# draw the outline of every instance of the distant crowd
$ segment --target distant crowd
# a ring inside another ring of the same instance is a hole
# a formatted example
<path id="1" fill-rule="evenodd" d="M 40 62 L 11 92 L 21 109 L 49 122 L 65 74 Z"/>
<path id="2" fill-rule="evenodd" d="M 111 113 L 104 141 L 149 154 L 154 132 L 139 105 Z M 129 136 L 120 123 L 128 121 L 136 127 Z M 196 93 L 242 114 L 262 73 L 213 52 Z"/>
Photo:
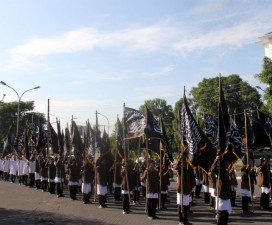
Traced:
<path id="1" fill-rule="evenodd" d="M 40 155 L 32 155 L 28 160 L 24 156 L 11 155 L 0 158 L 0 179 L 7 182 L 16 183 L 38 189 L 51 194 L 55 194 L 59 197 L 64 197 L 64 190 L 68 190 L 71 199 L 76 201 L 79 195 L 85 205 L 91 203 L 91 195 L 95 195 L 98 198 L 99 208 L 107 208 L 108 191 L 113 192 L 114 200 L 122 202 L 123 215 L 131 213 L 130 205 L 141 204 L 140 198 L 145 199 L 148 219 L 158 219 L 156 213 L 157 209 L 163 210 L 167 210 L 168 196 L 168 188 L 174 173 L 170 165 L 166 166 L 150 159 L 138 163 L 132 160 L 115 161 L 114 158 L 110 159 L 100 159 L 95 162 L 91 156 L 87 156 L 83 159 L 77 159 L 73 156 L 65 158 L 56 156 L 46 158 Z M 177 174 L 177 194 L 178 216 L 179 224 L 191 224 L 188 220 L 188 215 L 191 211 L 191 207 L 194 203 L 194 198 L 201 198 L 201 193 L 203 193 L 203 201 L 217 211 L 217 224 L 227 224 L 233 207 L 236 207 L 236 191 L 238 184 L 233 164 L 228 162 L 223 156 L 216 158 L 210 171 L 206 172 L 199 168 L 193 168 L 184 156 L 180 156 L 173 168 Z M 244 214 L 254 214 L 249 208 L 254 191 L 254 184 L 258 183 L 261 190 L 260 206 L 264 210 L 270 210 L 269 202 L 270 202 L 272 178 L 270 170 L 270 166 L 266 158 L 262 158 L 257 173 L 248 165 L 241 166 L 241 185 L 242 209 Z"/>

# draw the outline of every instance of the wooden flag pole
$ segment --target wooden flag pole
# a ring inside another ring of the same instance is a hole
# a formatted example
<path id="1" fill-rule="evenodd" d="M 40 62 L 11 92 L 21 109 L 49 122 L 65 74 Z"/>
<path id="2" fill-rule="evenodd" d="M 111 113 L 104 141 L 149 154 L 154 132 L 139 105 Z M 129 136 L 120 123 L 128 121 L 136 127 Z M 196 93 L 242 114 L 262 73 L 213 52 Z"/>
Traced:
<path id="1" fill-rule="evenodd" d="M 218 172 L 217 176 L 219 177 L 217 177 L 216 190 L 217 194 L 216 199 L 216 213 L 219 218 L 218 212 L 219 214 L 219 186 L 221 167 L 220 163 L 221 157 L 219 160 Z M 218 121 L 218 133 L 217 137 L 218 137 L 217 153 L 220 154 L 220 137 L 221 139 L 220 134 L 220 122 Z M 222 88 L 221 85 L 221 72 L 219 75 L 219 103 L 222 101 L 221 100 L 220 96 L 221 88 Z M 218 112 L 218 119 L 219 121 L 220 119 L 220 115 L 219 113 L 221 109 L 220 104 L 219 105 Z"/>
<path id="2" fill-rule="evenodd" d="M 180 161 L 180 187 L 181 185 L 180 192 L 180 205 L 181 205 L 180 209 L 180 213 L 182 213 L 183 203 L 183 174 L 184 170 L 183 165 L 184 164 L 183 159 L 184 161 L 183 156 L 184 152 L 183 145 L 183 134 L 181 128 L 181 124 L 180 126 L 181 120 L 182 119 L 179 111 L 178 116 L 177 125 L 179 133 L 178 137 L 179 141 L 179 147 L 180 157 L 179 155 Z M 184 105 L 185 91 L 185 87 L 184 85 L 183 98 L 183 103 Z"/>
<path id="3" fill-rule="evenodd" d="M 116 162 L 117 164 L 117 158 L 118 144 L 118 124 L 116 126 L 116 130 L 115 128 L 116 132 L 115 131 L 116 135 L 116 144 L 115 148 L 116 146 L 115 153 L 115 157 L 114 172 L 114 183 L 116 186 L 116 179 L 117 167 Z M 118 114 L 117 116 L 117 122 L 118 122 Z"/>
<path id="4" fill-rule="evenodd" d="M 95 188 L 94 197 L 94 201 L 96 201 L 97 191 L 97 169 L 96 160 L 94 165 L 95 171 L 95 185 L 94 190 Z M 96 137 L 96 136 L 98 132 L 98 118 L 97 109 L 96 111 L 96 128 L 95 139 Z M 97 142 L 97 141 L 98 140 L 94 141 Z"/>
<path id="5" fill-rule="evenodd" d="M 49 156 L 49 134 L 50 128 L 49 130 L 50 116 L 50 99 L 48 99 L 48 106 L 47 119 L 48 123 L 47 121 L 47 134 L 48 132 L 47 141 L 47 156 Z"/>
<path id="6" fill-rule="evenodd" d="M 160 177 L 159 183 L 160 181 L 159 191 L 158 195 L 159 199 L 159 207 L 158 205 L 159 210 L 161 209 L 162 205 L 161 193 L 162 183 L 162 156 L 161 149 L 159 149 L 160 153 L 160 175 L 159 179 Z"/>
<path id="7" fill-rule="evenodd" d="M 126 147 L 127 147 L 126 142 L 126 136 L 125 127 L 126 127 L 125 123 L 125 119 L 124 120 L 123 136 L 123 145 L 124 153 L 125 169 L 125 173 L 127 186 L 128 192 L 129 203 L 131 202 L 130 193 L 129 183 L 127 169 L 127 162 Z M 123 104 L 123 112 L 125 112 L 125 104 Z M 125 115 L 123 115 L 124 119 L 125 117 Z"/>
<path id="8" fill-rule="evenodd" d="M 247 165 L 249 168 L 248 174 L 249 186 L 251 199 L 252 209 L 253 213 L 254 213 L 253 196 L 251 182 L 252 182 L 251 179 L 250 158 L 249 150 L 248 145 L 248 139 L 247 122 L 247 115 L 245 110 L 244 110 L 245 126 L 245 131 L 246 147 L 246 153 L 247 161 Z"/>
<path id="9" fill-rule="evenodd" d="M 146 186 L 146 198 L 145 211 L 147 214 L 147 207 L 148 201 L 147 194 L 148 180 L 148 168 L 149 170 L 148 166 L 149 168 L 149 164 L 148 160 L 149 162 L 148 151 L 148 141 L 145 135 L 146 150 L 146 161 L 147 159 L 146 163 L 147 167 L 146 169 L 147 171 Z"/>

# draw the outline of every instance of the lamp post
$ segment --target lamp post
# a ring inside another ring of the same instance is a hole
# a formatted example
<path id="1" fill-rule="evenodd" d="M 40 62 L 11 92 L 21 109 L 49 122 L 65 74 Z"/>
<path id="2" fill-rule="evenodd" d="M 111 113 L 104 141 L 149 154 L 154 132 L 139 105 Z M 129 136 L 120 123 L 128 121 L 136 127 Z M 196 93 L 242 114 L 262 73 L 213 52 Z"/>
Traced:
<path id="1" fill-rule="evenodd" d="M 20 114 L 19 116 L 20 110 L 20 103 L 21 99 L 26 92 L 36 89 L 39 89 L 40 87 L 41 86 L 37 86 L 33 88 L 29 89 L 25 91 L 20 95 L 18 93 L 14 88 L 6 84 L 6 83 L 2 81 L 0 82 L 3 86 L 4 85 L 8 87 L 13 90 L 16 94 L 18 98 L 18 102 L 17 117 L 17 130 L 16 134 L 18 135 L 19 129 L 19 124 Z"/>
<path id="2" fill-rule="evenodd" d="M 264 92 L 266 91 L 264 90 L 259 86 L 256 86 L 256 88 L 263 91 Z"/>
<path id="3" fill-rule="evenodd" d="M 6 95 L 7 94 L 3 94 L 2 101 L 1 99 L 0 103 L 2 103 Z"/>
<path id="4" fill-rule="evenodd" d="M 104 115 L 98 112 L 96 113 L 102 116 L 107 119 L 108 123 L 108 136 L 109 134 L 109 119 Z"/>

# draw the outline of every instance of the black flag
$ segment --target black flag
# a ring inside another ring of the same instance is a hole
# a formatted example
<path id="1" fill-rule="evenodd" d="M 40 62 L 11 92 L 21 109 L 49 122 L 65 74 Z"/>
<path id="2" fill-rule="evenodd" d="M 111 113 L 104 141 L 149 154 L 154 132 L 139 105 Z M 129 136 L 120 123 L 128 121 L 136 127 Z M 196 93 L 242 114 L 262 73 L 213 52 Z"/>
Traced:
<path id="1" fill-rule="evenodd" d="M 84 148 L 81 136 L 77 126 L 75 122 L 76 121 L 72 121 L 72 144 L 74 148 L 74 155 L 76 159 L 81 158 L 82 152 L 83 152 L 83 148 Z"/>
<path id="2" fill-rule="evenodd" d="M 56 120 L 57 124 L 57 133 L 59 148 L 59 152 L 60 156 L 63 156 L 64 154 L 64 138 L 61 130 L 60 121 Z"/>
<path id="3" fill-rule="evenodd" d="M 134 138 L 142 136 L 144 134 L 144 130 L 146 126 L 145 116 L 140 112 L 137 110 L 131 108 L 125 107 L 124 108 L 124 118 L 125 130 L 125 134 L 126 138 L 131 139 L 129 138 Z"/>
<path id="4" fill-rule="evenodd" d="M 227 133 L 229 130 L 230 124 L 229 119 L 228 108 L 226 104 L 222 87 L 221 80 L 220 78 L 219 80 L 219 93 L 218 112 L 218 133 L 217 137 L 218 139 L 218 154 L 220 155 L 226 153 L 228 148 L 228 142 Z"/>
<path id="5" fill-rule="evenodd" d="M 263 128 L 270 141 L 271 147 L 272 145 L 272 118 L 258 110 L 257 109 L 258 118 L 258 122 Z"/>
<path id="6" fill-rule="evenodd" d="M 214 146 L 216 146 L 217 142 L 217 138 L 218 130 L 216 121 L 215 121 L 211 115 L 207 114 L 205 114 L 205 133 L 206 135 Z"/>
<path id="7" fill-rule="evenodd" d="M 249 126 L 248 130 L 251 131 L 250 135 L 251 139 L 249 139 L 249 147 L 254 148 L 260 148 L 267 147 L 271 148 L 272 147 L 271 142 L 267 133 L 262 125 L 261 121 L 255 116 L 253 115 L 248 117 L 248 126 Z"/>
<path id="8" fill-rule="evenodd" d="M 216 149 L 211 143 L 199 126 L 195 120 L 188 106 L 186 97 L 184 94 L 182 108 L 180 111 L 180 117 L 181 119 L 180 124 L 181 130 L 183 137 L 183 146 L 184 144 L 186 154 L 189 160 L 194 167 L 200 166 L 203 170 L 208 171 L 213 163 L 216 156 Z"/>
<path id="9" fill-rule="evenodd" d="M 165 127 L 161 116 L 160 119 L 160 124 L 163 137 L 163 141 L 161 141 L 163 148 L 163 149 L 165 152 L 166 155 L 167 153 L 167 157 L 164 158 L 168 158 L 172 163 L 173 161 L 173 157 L 170 150 L 170 146 L 167 136 Z"/>
<path id="10" fill-rule="evenodd" d="M 155 138 L 164 139 L 164 137 L 162 133 L 162 131 L 157 120 L 156 120 L 154 116 L 148 108 L 146 106 L 146 126 L 144 130 L 144 132 L 146 136 L 146 138 Z"/>
<path id="11" fill-rule="evenodd" d="M 46 153 L 45 149 L 47 146 L 47 133 L 44 128 L 43 124 L 39 124 L 39 131 L 38 140 L 37 147 L 37 151 L 39 154 L 43 154 L 44 159 L 46 157 Z"/>
<path id="12" fill-rule="evenodd" d="M 116 142 L 117 152 L 118 158 L 117 156 L 117 161 L 122 161 L 124 159 L 124 155 L 123 140 L 123 127 L 120 120 L 118 119 L 120 118 L 117 118 L 116 129 Z"/>
<path id="13" fill-rule="evenodd" d="M 58 136 L 51 124 L 49 121 L 49 127 L 51 139 L 50 141 L 51 143 L 51 150 L 54 154 L 58 154 L 60 153 L 59 149 L 59 145 Z"/>
<path id="14" fill-rule="evenodd" d="M 238 128 L 236 124 L 233 119 L 230 119 L 230 128 L 228 134 L 227 132 L 228 139 L 231 145 L 233 145 L 233 146 L 232 150 L 235 156 L 239 159 L 243 158 L 243 157 L 245 153 L 245 147 L 242 141 L 242 139 L 239 133 Z"/>

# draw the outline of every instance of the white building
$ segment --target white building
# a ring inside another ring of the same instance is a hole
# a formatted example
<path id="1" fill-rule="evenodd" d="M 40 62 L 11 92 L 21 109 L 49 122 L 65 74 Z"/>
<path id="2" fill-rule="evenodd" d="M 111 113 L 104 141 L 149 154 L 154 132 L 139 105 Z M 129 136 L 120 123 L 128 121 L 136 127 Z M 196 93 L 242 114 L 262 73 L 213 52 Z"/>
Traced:
<path id="1" fill-rule="evenodd" d="M 257 43 L 263 46 L 264 46 L 265 50 L 265 56 L 270 58 L 271 60 L 272 58 L 272 32 L 265 34 L 264 36 L 260 37 L 258 42 Z"/>

